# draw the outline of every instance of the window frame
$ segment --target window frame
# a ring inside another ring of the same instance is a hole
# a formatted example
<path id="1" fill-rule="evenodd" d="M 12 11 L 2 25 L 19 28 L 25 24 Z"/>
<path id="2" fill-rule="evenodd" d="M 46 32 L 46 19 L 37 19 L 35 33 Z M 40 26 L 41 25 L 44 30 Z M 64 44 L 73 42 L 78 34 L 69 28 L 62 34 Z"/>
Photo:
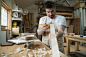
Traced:
<path id="1" fill-rule="evenodd" d="M 7 22 L 7 26 L 3 26 L 1 24 L 1 28 L 6 28 L 7 27 L 7 29 L 1 29 L 1 31 L 4 31 L 11 30 L 11 22 L 12 24 L 11 19 L 11 9 L 2 1 L 1 2 L 1 6 L 5 8 L 7 11 Z M 10 19 L 8 19 L 9 17 L 10 17 Z M 9 22 L 10 20 L 10 24 Z M 10 13 L 10 16 L 9 15 Z"/>

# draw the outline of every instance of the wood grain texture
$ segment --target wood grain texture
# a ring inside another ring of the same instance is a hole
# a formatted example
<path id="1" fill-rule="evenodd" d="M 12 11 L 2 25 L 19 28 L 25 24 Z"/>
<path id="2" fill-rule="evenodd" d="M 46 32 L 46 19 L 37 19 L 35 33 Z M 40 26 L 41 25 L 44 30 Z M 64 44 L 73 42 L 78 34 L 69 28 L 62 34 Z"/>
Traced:
<path id="1" fill-rule="evenodd" d="M 54 24 L 50 24 L 50 29 L 51 35 L 51 39 L 52 51 L 52 57 L 60 57 L 59 48 L 58 47 L 58 43 L 56 38 L 55 31 Z"/>

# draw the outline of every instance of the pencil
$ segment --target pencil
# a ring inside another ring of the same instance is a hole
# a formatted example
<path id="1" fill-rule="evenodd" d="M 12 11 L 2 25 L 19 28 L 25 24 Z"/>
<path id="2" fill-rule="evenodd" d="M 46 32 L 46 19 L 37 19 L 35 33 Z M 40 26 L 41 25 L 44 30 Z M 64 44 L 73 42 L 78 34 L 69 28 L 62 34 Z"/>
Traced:
<path id="1" fill-rule="evenodd" d="M 37 24 L 40 25 L 45 25 L 43 24 Z M 49 24 L 48 23 L 48 25 L 49 25 Z"/>

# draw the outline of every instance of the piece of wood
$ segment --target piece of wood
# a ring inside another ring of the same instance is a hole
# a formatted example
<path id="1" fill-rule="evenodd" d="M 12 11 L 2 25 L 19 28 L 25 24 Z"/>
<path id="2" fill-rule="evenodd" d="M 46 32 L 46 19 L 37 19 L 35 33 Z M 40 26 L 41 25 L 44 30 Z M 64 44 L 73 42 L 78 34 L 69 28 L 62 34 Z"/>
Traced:
<path id="1" fill-rule="evenodd" d="M 56 12 L 57 15 L 70 15 L 68 16 L 73 15 L 75 14 L 73 13 L 66 13 Z M 47 13 L 45 12 L 42 13 L 43 15 Z"/>
<path id="2" fill-rule="evenodd" d="M 75 51 L 78 51 L 79 49 L 79 42 L 77 40 L 75 43 Z"/>
<path id="3" fill-rule="evenodd" d="M 70 26 L 65 27 L 67 28 L 67 33 L 70 33 Z"/>
<path id="4" fill-rule="evenodd" d="M 74 19 L 74 17 L 65 17 L 65 19 L 70 20 L 70 19 Z"/>
<path id="5" fill-rule="evenodd" d="M 73 8 L 73 6 L 66 6 L 59 4 L 55 4 L 55 6 L 67 7 Z M 35 5 L 44 5 L 44 3 L 39 4 L 41 3 L 35 3 Z"/>
<path id="6" fill-rule="evenodd" d="M 1 45 L 2 46 L 12 46 L 14 44 L 12 43 L 7 42 Z"/>
<path id="7" fill-rule="evenodd" d="M 73 33 L 74 27 L 74 25 L 70 25 L 70 33 Z"/>
<path id="8" fill-rule="evenodd" d="M 55 31 L 54 24 L 50 24 L 50 27 L 51 39 L 52 51 L 52 57 L 60 57 L 59 48 L 58 47 L 58 43 L 56 38 Z"/>
<path id="9" fill-rule="evenodd" d="M 85 3 L 86 1 L 81 1 L 77 2 L 74 6 L 74 10 L 80 8 L 80 7 L 84 7 L 85 5 Z"/>
<path id="10" fill-rule="evenodd" d="M 72 12 L 74 10 L 68 10 L 56 9 L 56 11 L 57 11 L 60 12 L 58 11 L 67 12 Z M 45 11 L 45 8 L 42 8 L 42 11 Z"/>
<path id="11" fill-rule="evenodd" d="M 70 25 L 74 25 L 73 33 L 75 33 L 75 35 L 79 35 L 79 31 L 80 21 L 80 17 L 78 16 L 73 18 L 75 19 L 73 20 L 71 20 Z"/>
<path id="12" fill-rule="evenodd" d="M 69 42 L 68 38 L 66 38 L 67 44 L 67 49 L 66 53 L 68 53 L 66 54 L 68 57 L 68 54 L 70 51 L 70 40 Z"/>
<path id="13" fill-rule="evenodd" d="M 8 40 L 10 40 L 10 30 L 8 30 L 6 31 L 7 39 Z"/>

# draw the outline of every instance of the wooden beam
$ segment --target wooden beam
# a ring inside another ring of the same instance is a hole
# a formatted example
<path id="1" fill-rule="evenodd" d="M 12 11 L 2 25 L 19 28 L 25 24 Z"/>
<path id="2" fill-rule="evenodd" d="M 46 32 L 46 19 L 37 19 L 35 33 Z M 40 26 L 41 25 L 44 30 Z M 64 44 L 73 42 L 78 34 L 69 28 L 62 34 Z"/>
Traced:
<path id="1" fill-rule="evenodd" d="M 86 6 L 85 5 L 86 1 L 81 1 L 77 2 L 73 7 L 74 7 L 74 10 L 78 8 Z"/>
<path id="2" fill-rule="evenodd" d="M 66 38 L 67 44 L 67 49 L 66 53 L 68 53 L 66 54 L 68 57 L 68 54 L 70 51 L 70 40 L 69 42 L 68 38 Z"/>
<path id="3" fill-rule="evenodd" d="M 79 49 L 79 42 L 77 40 L 75 43 L 75 51 L 78 51 Z"/>

